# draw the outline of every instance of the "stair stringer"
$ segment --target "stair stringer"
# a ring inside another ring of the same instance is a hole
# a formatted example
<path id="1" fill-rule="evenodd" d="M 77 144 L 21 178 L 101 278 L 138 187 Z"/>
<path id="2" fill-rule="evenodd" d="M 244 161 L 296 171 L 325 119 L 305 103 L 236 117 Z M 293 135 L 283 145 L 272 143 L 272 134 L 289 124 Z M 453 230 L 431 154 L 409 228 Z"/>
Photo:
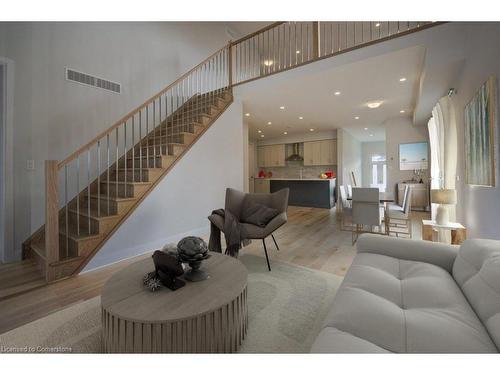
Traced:
<path id="1" fill-rule="evenodd" d="M 113 229 L 106 234 L 95 247 L 95 248 L 78 267 L 74 270 L 73 275 L 80 273 L 107 242 L 128 219 L 134 212 L 165 178 L 190 151 L 219 118 L 231 105 L 233 101 L 232 93 L 230 98 L 225 105 L 210 121 L 197 136 L 169 166 L 164 171 L 148 189 L 135 201 L 126 214 L 124 214 L 113 228 Z"/>

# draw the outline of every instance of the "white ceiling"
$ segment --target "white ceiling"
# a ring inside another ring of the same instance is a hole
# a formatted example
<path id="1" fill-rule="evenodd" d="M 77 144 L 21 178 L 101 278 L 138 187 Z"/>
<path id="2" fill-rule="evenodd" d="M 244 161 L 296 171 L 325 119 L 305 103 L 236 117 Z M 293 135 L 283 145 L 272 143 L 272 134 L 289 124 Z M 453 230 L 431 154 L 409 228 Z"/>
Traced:
<path id="1" fill-rule="evenodd" d="M 241 85 L 237 92 L 243 103 L 245 113 L 250 113 L 250 117 L 244 117 L 249 124 L 251 139 L 261 140 L 258 129 L 268 138 L 282 136 L 285 130 L 290 134 L 308 132 L 311 127 L 316 131 L 330 130 L 336 128 L 344 128 L 361 141 L 385 140 L 385 132 L 383 124 L 386 120 L 399 116 L 412 116 L 416 100 L 425 50 L 421 45 L 358 61 L 318 70 L 311 69 L 291 79 L 279 79 L 284 73 L 258 81 L 259 85 Z M 382 105 L 376 109 L 369 109 L 366 104 L 372 101 L 382 101 Z M 400 82 L 400 77 L 406 77 L 406 82 Z M 339 96 L 333 94 L 337 91 L 341 91 Z M 279 106 L 286 106 L 283 111 Z M 400 110 L 406 111 L 401 115 Z M 359 115 L 359 120 L 354 119 Z M 268 125 L 269 120 L 273 125 Z"/>
<path id="2" fill-rule="evenodd" d="M 241 21 L 239 22 L 225 22 L 225 23 L 229 30 L 230 36 L 235 40 L 245 36 L 261 29 L 267 26 L 273 22 L 247 22 Z"/>

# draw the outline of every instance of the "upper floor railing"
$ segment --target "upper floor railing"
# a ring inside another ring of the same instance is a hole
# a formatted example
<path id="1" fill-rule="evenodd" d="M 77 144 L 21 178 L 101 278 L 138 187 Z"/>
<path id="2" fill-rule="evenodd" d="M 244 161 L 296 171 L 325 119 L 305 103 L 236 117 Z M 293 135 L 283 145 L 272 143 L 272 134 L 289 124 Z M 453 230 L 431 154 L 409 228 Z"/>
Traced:
<path id="1" fill-rule="evenodd" d="M 437 24 L 432 22 L 380 22 L 278 22 L 236 41 L 231 44 L 232 52 L 231 58 L 233 70 L 232 85 L 237 85 L 296 67 L 338 54 L 420 30 Z"/>

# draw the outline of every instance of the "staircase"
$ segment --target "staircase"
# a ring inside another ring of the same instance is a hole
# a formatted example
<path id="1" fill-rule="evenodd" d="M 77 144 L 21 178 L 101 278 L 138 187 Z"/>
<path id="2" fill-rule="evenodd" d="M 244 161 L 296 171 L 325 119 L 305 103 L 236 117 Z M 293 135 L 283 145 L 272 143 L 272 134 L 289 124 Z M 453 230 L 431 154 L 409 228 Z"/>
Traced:
<path id="1" fill-rule="evenodd" d="M 78 274 L 118 228 L 175 165 L 204 132 L 211 126 L 232 102 L 232 88 L 237 85 L 400 36 L 441 24 L 426 22 L 278 22 L 225 46 L 219 50 L 82 147 L 63 161 L 47 160 L 45 166 L 45 194 L 46 216 L 45 225 L 32 234 L 23 244 L 23 261 L 16 266 L 0 266 L 0 272 L 8 276 L 11 282 L 0 288 L 0 299 L 57 280 Z"/>
<path id="2" fill-rule="evenodd" d="M 46 282 L 62 279 L 79 273 L 116 230 L 174 166 L 177 162 L 227 108 L 233 101 L 232 92 L 229 86 L 228 51 L 227 45 L 138 108 L 62 162 L 46 161 L 46 224 L 32 235 L 23 245 L 23 258 L 34 261 Z"/>

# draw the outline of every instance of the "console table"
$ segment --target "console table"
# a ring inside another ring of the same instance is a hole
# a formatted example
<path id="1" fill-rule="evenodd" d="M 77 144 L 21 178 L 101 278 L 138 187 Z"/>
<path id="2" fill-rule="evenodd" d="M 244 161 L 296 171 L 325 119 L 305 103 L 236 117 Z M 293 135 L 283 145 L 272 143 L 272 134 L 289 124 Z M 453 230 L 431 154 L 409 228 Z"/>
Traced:
<path id="1" fill-rule="evenodd" d="M 415 183 L 408 182 L 404 183 L 398 183 L 397 187 L 398 193 L 398 205 L 402 206 L 405 187 L 408 185 L 412 188 L 411 200 L 411 208 L 413 209 L 418 207 L 425 211 L 429 206 L 429 188 L 427 184 L 423 183 Z"/>
<path id="2" fill-rule="evenodd" d="M 466 238 L 466 229 L 463 225 L 459 223 L 451 222 L 445 225 L 438 225 L 435 221 L 429 220 L 422 220 L 422 239 L 432 241 L 434 240 L 434 230 L 441 229 L 451 230 L 451 243 L 457 245 L 461 244 Z"/>
<path id="3" fill-rule="evenodd" d="M 142 284 L 143 276 L 154 269 L 153 260 L 149 258 L 134 263 L 113 275 L 103 287 L 101 298 L 102 308 L 102 332 L 104 351 L 108 353 L 229 353 L 237 351 L 246 334 L 248 323 L 247 294 L 247 269 L 241 262 L 234 258 L 216 253 L 211 253 L 211 257 L 202 263 L 210 275 L 209 279 L 198 282 L 187 282 L 183 288 L 173 291 L 164 287 L 153 293 Z"/>

